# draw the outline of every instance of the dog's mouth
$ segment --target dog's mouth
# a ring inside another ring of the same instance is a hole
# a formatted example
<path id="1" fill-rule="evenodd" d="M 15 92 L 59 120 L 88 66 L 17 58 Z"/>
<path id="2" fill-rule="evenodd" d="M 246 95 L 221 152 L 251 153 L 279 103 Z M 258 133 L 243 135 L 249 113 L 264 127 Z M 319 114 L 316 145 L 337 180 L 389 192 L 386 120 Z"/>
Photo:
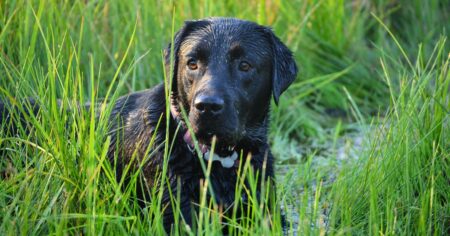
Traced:
<path id="1" fill-rule="evenodd" d="M 239 165 L 238 150 L 235 143 L 228 141 L 224 141 L 227 139 L 221 139 L 215 143 L 214 148 L 214 152 L 211 152 L 212 148 L 211 143 L 212 135 L 205 135 L 209 138 L 201 138 L 197 140 L 198 147 L 205 160 L 208 161 L 211 159 L 213 161 L 219 161 L 224 168 L 238 167 Z M 183 138 L 187 146 L 191 152 L 196 152 L 195 142 L 191 135 L 187 130 L 183 137 Z M 182 124 L 184 124 L 183 120 L 179 119 L 179 112 L 178 108 L 175 104 L 173 98 L 171 98 L 171 108 L 170 106 L 172 116 Z M 201 135 L 196 135 L 196 137 L 201 137 Z"/>
<path id="2" fill-rule="evenodd" d="M 228 157 L 232 155 L 233 153 L 237 151 L 235 145 L 233 144 L 229 144 L 225 142 L 217 142 L 214 146 L 214 153 L 218 155 L 220 157 Z M 205 141 L 202 139 L 198 140 L 197 139 L 197 143 L 200 151 L 204 154 L 211 152 L 212 147 L 211 142 L 212 138 L 210 141 Z M 190 148 L 195 149 L 195 142 L 191 135 L 189 131 L 187 131 L 184 136 L 184 140 L 188 145 Z"/>
<path id="3" fill-rule="evenodd" d="M 238 153 L 236 145 L 224 142 L 217 142 L 214 146 L 214 152 L 212 152 L 212 147 L 211 142 L 205 141 L 201 139 L 197 141 L 199 150 L 203 156 L 203 158 L 207 161 L 211 160 L 220 162 L 224 168 L 230 168 L 238 165 Z M 189 149 L 193 152 L 195 151 L 195 142 L 191 135 L 189 131 L 187 131 L 183 138 L 187 145 Z"/>

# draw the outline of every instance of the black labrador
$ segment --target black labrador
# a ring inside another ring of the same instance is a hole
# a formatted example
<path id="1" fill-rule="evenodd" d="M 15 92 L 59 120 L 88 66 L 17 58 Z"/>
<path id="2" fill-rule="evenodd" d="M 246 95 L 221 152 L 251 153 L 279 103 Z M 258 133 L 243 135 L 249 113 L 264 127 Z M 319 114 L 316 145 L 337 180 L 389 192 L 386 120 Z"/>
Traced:
<path id="1" fill-rule="evenodd" d="M 273 158 L 267 140 L 271 96 L 278 104 L 279 97 L 295 79 L 297 74 L 297 67 L 291 52 L 274 34 L 271 29 L 252 22 L 230 18 L 210 18 L 194 21 L 187 21 L 174 37 L 173 45 L 169 45 L 165 52 L 165 72 L 172 78 L 170 102 L 170 113 L 166 113 L 166 100 L 164 83 L 149 90 L 138 92 L 119 98 L 114 106 L 111 117 L 112 125 L 110 131 L 111 141 L 108 155 L 117 172 L 117 178 L 121 179 L 126 165 L 132 164 L 133 154 L 138 157 L 136 162 L 147 160 L 142 167 L 146 188 L 150 189 L 156 186 L 156 179 L 162 168 L 164 161 L 164 149 L 159 147 L 166 141 L 166 130 L 174 145 L 168 160 L 167 178 L 173 195 L 177 195 L 176 190 L 181 197 L 179 204 L 184 219 L 188 224 L 192 224 L 192 205 L 199 202 L 201 181 L 205 177 L 201 167 L 201 156 L 206 160 L 212 157 L 212 167 L 210 182 L 216 202 L 225 208 L 232 206 L 235 200 L 235 189 L 238 173 L 239 159 L 251 155 L 250 163 L 254 170 L 265 174 L 264 179 L 274 180 Z M 165 229 L 169 231 L 174 219 L 169 193 L 165 191 L 163 196 Z M 139 193 L 141 199 L 150 200 L 143 187 Z M 156 138 L 153 147 L 147 148 L 152 138 Z M 211 145 L 214 137 L 215 149 L 211 153 Z M 168 128 L 164 122 L 166 118 L 170 119 Z M 194 138 L 188 128 L 188 124 L 192 129 Z M 5 113 L 6 109 L 2 107 L 1 112 Z M 243 192 L 242 199 L 247 199 Z M 145 158 L 150 153 L 151 157 Z"/>

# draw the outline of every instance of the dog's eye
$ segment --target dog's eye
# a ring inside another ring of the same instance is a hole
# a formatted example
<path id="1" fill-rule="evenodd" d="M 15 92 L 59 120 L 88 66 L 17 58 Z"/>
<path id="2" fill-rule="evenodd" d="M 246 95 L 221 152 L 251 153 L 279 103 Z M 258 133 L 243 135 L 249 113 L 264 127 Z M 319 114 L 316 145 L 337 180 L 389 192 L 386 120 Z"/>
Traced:
<path id="1" fill-rule="evenodd" d="M 251 66 L 248 62 L 244 61 L 243 61 L 241 62 L 240 62 L 239 66 L 239 70 L 246 72 L 250 70 Z"/>
<path id="2" fill-rule="evenodd" d="M 187 65 L 190 70 L 194 70 L 198 69 L 197 61 L 194 59 L 190 59 L 189 61 L 188 59 Z"/>

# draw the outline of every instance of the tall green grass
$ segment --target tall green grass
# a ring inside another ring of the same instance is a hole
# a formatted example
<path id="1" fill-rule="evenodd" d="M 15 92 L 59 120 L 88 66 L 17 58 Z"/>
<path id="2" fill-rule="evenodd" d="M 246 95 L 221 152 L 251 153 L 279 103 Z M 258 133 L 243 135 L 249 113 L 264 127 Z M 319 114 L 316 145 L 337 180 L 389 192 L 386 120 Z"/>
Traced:
<path id="1" fill-rule="evenodd" d="M 405 59 L 408 63 L 400 63 L 396 60 L 383 58 L 381 62 L 386 81 L 390 89 L 390 108 L 385 118 L 379 123 L 375 123 L 369 136 L 370 143 L 365 151 L 361 153 L 360 161 L 355 165 L 346 166 L 333 187 L 331 196 L 332 208 L 330 227 L 334 233 L 398 235 L 444 235 L 450 231 L 450 205 L 449 201 L 450 181 L 450 107 L 449 93 L 450 83 L 450 53 L 444 50 L 446 39 L 442 38 L 434 48 L 433 56 L 423 61 L 420 53 L 415 62 Z"/>
<path id="2" fill-rule="evenodd" d="M 230 16 L 243 18 L 274 26 L 274 30 L 293 51 L 301 69 L 299 78 L 282 98 L 279 107 L 274 109 L 270 136 L 274 151 L 280 160 L 296 160 L 291 170 L 279 176 L 277 184 L 278 202 L 285 210 L 289 225 L 288 233 L 309 234 L 445 234 L 450 228 L 449 183 L 450 179 L 449 94 L 449 43 L 441 35 L 448 36 L 450 4 L 449 0 L 411 1 L 358 0 L 258 1 L 175 1 L 171 4 L 160 1 L 37 1 L 13 0 L 0 2 L 0 98 L 14 104 L 27 106 L 25 98 L 34 97 L 44 108 L 37 117 L 27 116 L 32 128 L 30 136 L 22 126 L 16 136 L 0 129 L 0 235 L 30 234 L 163 234 L 159 188 L 150 189 L 153 201 L 145 208 L 140 208 L 136 199 L 135 185 L 139 182 L 139 170 L 129 169 L 131 177 L 128 187 L 120 180 L 116 182 L 113 168 L 106 158 L 108 117 L 111 107 L 103 100 L 106 96 L 111 103 L 120 95 L 149 87 L 163 81 L 162 49 L 171 41 L 172 28 L 177 29 L 184 20 L 209 16 Z M 368 145 L 360 151 L 358 163 L 350 162 L 342 168 L 334 164 L 325 168 L 315 166 L 314 162 L 321 154 L 313 151 L 305 161 L 301 149 L 310 138 L 319 142 L 338 138 L 353 126 L 353 122 L 371 120 L 370 113 L 379 114 L 382 119 L 374 121 L 367 137 Z M 269 209 L 275 213 L 271 223 L 266 216 L 268 210 L 251 193 L 251 216 L 240 223 L 235 217 L 230 218 L 228 228 L 236 235 L 278 235 L 282 232 L 278 209 Z M 190 229 L 178 217 L 173 234 L 221 234 L 221 209 L 203 197 L 197 223 Z M 345 118 L 342 123 L 326 115 L 335 109 Z M 254 173 L 248 170 L 241 178 L 255 181 Z M 328 172 L 339 173 L 334 183 L 327 179 Z M 87 102 L 95 105 L 87 109 L 78 109 L 78 105 Z M 244 189 L 241 182 L 236 188 L 252 193 L 255 189 Z M 340 126 L 330 135 L 327 129 Z M 205 163 L 205 173 L 209 171 L 210 163 Z M 209 191 L 206 181 L 202 193 Z M 16 120 L 20 110 L 13 113 Z M 170 150 L 170 140 L 165 147 Z"/>
<path id="3" fill-rule="evenodd" d="M 377 47 L 389 48 L 391 52 L 399 53 L 388 35 L 370 14 L 376 14 L 393 29 L 396 35 L 401 35 L 401 41 L 411 56 L 416 55 L 416 46 L 422 41 L 427 48 L 435 43 L 441 34 L 445 34 L 450 28 L 447 23 L 449 19 L 449 0 L 411 1 L 317 0 L 269 1 L 246 0 L 237 5 L 234 1 L 217 2 L 208 0 L 163 2 L 134 0 L 129 2 L 115 0 L 91 1 L 43 1 L 7 0 L 0 3 L 0 42 L 6 65 L 25 78 L 26 83 L 8 80 L 6 72 L 0 70 L 2 83 L 9 90 L 31 96 L 29 91 L 23 92 L 27 86 L 35 87 L 40 84 L 32 79 L 30 67 L 39 67 L 47 71 L 50 62 L 44 51 L 51 50 L 54 56 L 66 62 L 70 60 L 72 49 L 76 48 L 84 81 L 97 75 L 99 88 L 98 95 L 103 97 L 122 60 L 130 42 L 130 37 L 135 29 L 135 35 L 124 63 L 124 68 L 130 68 L 129 72 L 120 70 L 119 77 L 125 85 L 118 90 L 120 94 L 147 88 L 161 81 L 163 74 L 161 63 L 161 52 L 170 40 L 173 16 L 176 30 L 184 20 L 213 16 L 230 16 L 248 19 L 273 27 L 275 31 L 292 50 L 301 67 L 300 80 L 308 78 L 308 82 L 289 91 L 293 95 L 306 93 L 310 96 L 290 100 L 293 105 L 302 109 L 301 122 L 297 122 L 291 134 L 301 138 L 320 135 L 323 127 L 329 127 L 329 121 L 325 119 L 314 120 L 315 112 L 326 113 L 330 110 L 342 114 L 348 107 L 342 87 L 346 87 L 363 112 L 372 113 L 387 103 L 386 85 L 379 77 L 377 67 L 380 52 Z M 91 59 L 99 73 L 92 75 L 88 63 Z M 58 66 L 58 72 L 63 73 L 68 64 Z M 55 92 L 60 98 L 62 93 L 59 89 Z M 48 50 L 43 39 L 44 35 L 47 41 Z M 292 123 L 292 119 L 287 118 L 287 123 Z"/>

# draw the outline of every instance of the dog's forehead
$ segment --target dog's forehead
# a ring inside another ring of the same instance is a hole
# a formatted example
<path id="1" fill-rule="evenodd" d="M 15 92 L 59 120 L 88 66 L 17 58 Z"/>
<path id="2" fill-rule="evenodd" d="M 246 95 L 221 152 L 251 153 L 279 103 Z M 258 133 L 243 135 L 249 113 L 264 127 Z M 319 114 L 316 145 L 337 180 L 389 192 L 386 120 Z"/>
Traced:
<path id="1" fill-rule="evenodd" d="M 209 22 L 206 26 L 201 27 L 194 30 L 186 37 L 181 46 L 181 51 L 186 53 L 195 50 L 205 50 L 211 53 L 225 54 L 234 51 L 239 51 L 239 50 L 251 52 L 256 52 L 259 54 L 264 54 L 271 55 L 271 48 L 270 41 L 265 32 L 264 33 L 265 28 L 251 22 L 231 20 L 214 20 Z"/>

